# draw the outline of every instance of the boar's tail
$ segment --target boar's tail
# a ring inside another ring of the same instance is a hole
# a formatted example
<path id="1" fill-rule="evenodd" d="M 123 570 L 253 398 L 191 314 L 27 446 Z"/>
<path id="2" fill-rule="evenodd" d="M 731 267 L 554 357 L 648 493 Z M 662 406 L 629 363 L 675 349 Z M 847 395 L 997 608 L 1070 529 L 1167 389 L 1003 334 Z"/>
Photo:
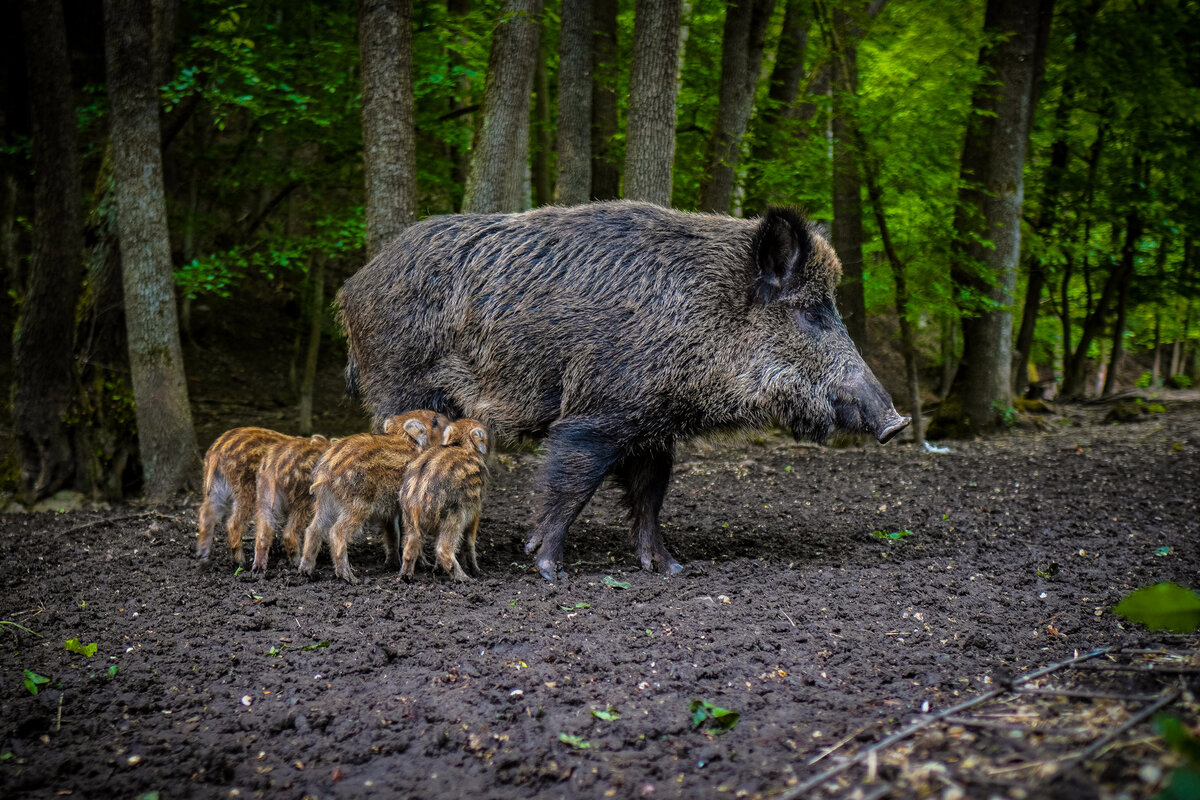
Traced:
<path id="1" fill-rule="evenodd" d="M 361 400 L 360 378 L 357 362 L 352 352 L 348 356 L 345 372 L 346 396 L 350 399 L 356 401 Z"/>

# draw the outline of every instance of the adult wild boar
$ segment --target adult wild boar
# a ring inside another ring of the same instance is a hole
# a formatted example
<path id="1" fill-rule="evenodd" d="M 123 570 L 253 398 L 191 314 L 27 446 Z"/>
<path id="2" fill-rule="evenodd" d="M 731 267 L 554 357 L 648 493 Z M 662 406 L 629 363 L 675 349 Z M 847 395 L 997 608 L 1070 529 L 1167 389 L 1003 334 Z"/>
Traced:
<path id="1" fill-rule="evenodd" d="M 343 285 L 337 300 L 349 343 L 348 386 L 361 394 L 376 422 L 411 408 L 431 408 L 453 417 L 468 416 L 486 422 L 501 442 L 522 435 L 545 437 L 547 455 L 540 482 L 541 498 L 527 552 L 537 549 L 537 569 L 554 580 L 566 531 L 607 475 L 623 488 L 641 565 L 671 574 L 682 568 L 666 547 L 657 521 L 671 474 L 674 442 L 696 434 L 782 422 L 799 438 L 823 440 L 835 427 L 888 441 L 907 425 L 850 340 L 833 302 L 841 264 L 818 228 L 791 209 L 773 209 L 757 220 L 688 213 L 636 202 L 607 202 L 567 208 L 547 207 L 516 215 L 457 215 L 432 218 L 413 225 Z"/>

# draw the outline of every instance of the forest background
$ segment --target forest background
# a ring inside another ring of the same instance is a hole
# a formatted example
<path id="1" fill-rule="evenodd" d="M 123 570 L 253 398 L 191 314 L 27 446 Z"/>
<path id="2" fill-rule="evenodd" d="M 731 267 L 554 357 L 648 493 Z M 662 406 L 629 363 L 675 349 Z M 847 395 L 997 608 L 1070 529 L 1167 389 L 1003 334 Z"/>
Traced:
<path id="1" fill-rule="evenodd" d="M 772 204 L 798 205 L 827 226 L 846 271 L 838 300 L 849 331 L 871 361 L 904 361 L 889 385 L 903 410 L 935 410 L 915 439 L 1004 430 L 1021 395 L 1074 399 L 1148 386 L 1188 387 L 1200 371 L 1196 232 L 1200 222 L 1200 2 L 1142 0 L 489 0 L 231 3 L 214 0 L 7 2 L 0 40 L 0 256 L 6 291 L 0 318 L 10 329 L 11 436 L 3 482 L 26 503 L 66 487 L 108 499 L 139 490 L 158 500 L 199 481 L 199 456 L 183 366 L 206 358 L 205 324 L 247 306 L 284 320 L 292 333 L 276 340 L 274 360 L 294 391 L 296 431 L 311 431 L 318 365 L 339 359 L 330 297 L 345 278 L 412 220 L 442 213 L 508 211 L 621 197 L 750 217 Z"/>

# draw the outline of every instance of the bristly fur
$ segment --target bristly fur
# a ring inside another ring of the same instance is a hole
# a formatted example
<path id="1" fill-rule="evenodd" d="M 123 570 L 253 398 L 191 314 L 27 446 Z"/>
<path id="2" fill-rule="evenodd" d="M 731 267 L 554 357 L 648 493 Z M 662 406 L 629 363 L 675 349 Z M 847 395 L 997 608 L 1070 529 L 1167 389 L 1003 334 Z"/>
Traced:
<path id="1" fill-rule="evenodd" d="M 618 201 L 565 208 L 547 207 L 516 215 L 457 215 L 427 219 L 411 226 L 343 286 L 336 301 L 348 338 L 352 373 L 377 426 L 383 418 L 414 407 L 482 420 L 501 442 L 527 436 L 547 438 L 548 457 L 542 478 L 544 499 L 529 546 L 542 546 L 537 565 L 545 574 L 560 554 L 562 535 L 604 477 L 612 473 L 626 489 L 642 563 L 672 572 L 680 567 L 665 549 L 656 523 L 676 441 L 695 434 L 781 422 L 801 436 L 821 439 L 838 424 L 883 430 L 880 420 L 899 419 L 842 326 L 833 301 L 841 265 L 819 229 L 793 209 L 772 209 L 756 220 L 680 212 L 645 203 Z"/>

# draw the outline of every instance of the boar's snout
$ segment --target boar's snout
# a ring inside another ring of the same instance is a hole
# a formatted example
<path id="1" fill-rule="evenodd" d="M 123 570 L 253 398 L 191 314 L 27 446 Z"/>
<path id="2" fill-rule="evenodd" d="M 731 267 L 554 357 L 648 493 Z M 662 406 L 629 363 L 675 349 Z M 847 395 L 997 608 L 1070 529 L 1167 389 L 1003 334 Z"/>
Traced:
<path id="1" fill-rule="evenodd" d="M 911 423 L 911 417 L 900 415 L 896 410 L 888 393 L 868 369 L 855 371 L 843 385 L 835 398 L 835 408 L 839 427 L 851 432 L 873 434 L 882 445 L 890 440 Z"/>

